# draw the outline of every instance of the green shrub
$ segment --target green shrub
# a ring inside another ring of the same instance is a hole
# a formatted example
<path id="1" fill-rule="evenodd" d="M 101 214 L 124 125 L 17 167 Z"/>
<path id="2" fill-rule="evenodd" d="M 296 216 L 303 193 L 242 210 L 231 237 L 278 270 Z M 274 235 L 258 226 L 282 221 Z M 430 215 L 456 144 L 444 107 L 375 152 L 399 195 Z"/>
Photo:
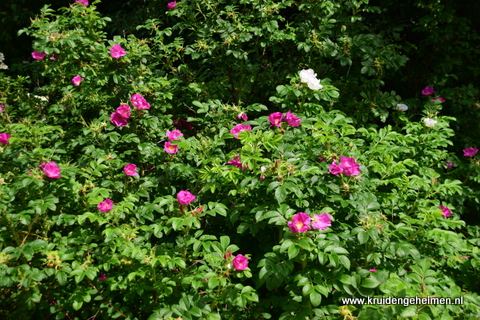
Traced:
<path id="1" fill-rule="evenodd" d="M 0 312 L 5 319 L 55 318 L 60 319 L 118 318 L 141 319 L 390 319 L 477 319 L 480 314 L 478 264 L 479 226 L 462 218 L 478 209 L 479 155 L 467 148 L 479 148 L 471 141 L 453 143 L 456 118 L 443 113 L 444 104 L 432 94 L 404 100 L 409 110 L 397 110 L 402 99 L 394 92 L 382 92 L 380 86 L 408 61 L 384 35 L 369 32 L 362 15 L 381 11 L 364 1 L 327 2 L 259 1 L 185 1 L 164 12 L 166 22 L 152 19 L 137 27 L 152 34 L 143 40 L 133 35 L 109 38 L 104 30 L 110 20 L 96 12 L 97 1 L 86 6 L 75 3 L 57 13 L 46 7 L 24 32 L 35 38 L 31 77 L 0 77 L 1 121 L 0 222 Z M 364 304 L 346 298 L 460 298 L 463 304 Z M 28 90 L 29 79 L 39 79 L 35 90 Z M 463 89 L 467 97 L 473 97 L 474 87 Z"/>

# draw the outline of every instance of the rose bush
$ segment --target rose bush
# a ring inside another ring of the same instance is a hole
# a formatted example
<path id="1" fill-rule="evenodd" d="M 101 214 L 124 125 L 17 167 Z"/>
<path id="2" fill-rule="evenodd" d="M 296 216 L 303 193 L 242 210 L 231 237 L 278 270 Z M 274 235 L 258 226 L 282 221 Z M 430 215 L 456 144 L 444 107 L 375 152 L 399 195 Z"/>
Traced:
<path id="1" fill-rule="evenodd" d="M 387 69 L 398 69 L 407 59 L 381 35 L 367 34 L 360 17 L 379 10 L 363 2 L 301 2 L 209 1 L 204 4 L 186 0 L 162 5 L 164 20 L 149 20 L 138 29 L 151 32 L 150 38 L 140 39 L 132 34 L 108 38 L 104 30 L 110 19 L 99 15 L 95 3 L 73 4 L 57 13 L 46 7 L 24 32 L 34 38 L 33 49 L 46 55 L 27 66 L 37 78 L 11 79 L 0 74 L 1 121 L 2 143 L 0 178 L 1 243 L 0 262 L 0 314 L 7 319 L 46 318 L 215 319 L 419 319 L 453 318 L 476 319 L 480 316 L 478 225 L 465 219 L 477 207 L 480 170 L 475 140 L 453 144 L 455 118 L 444 114 L 443 102 L 405 96 L 409 108 L 396 108 L 403 100 L 394 93 L 384 93 L 378 89 Z M 463 305 L 353 305 L 341 299 L 385 296 L 462 298 Z M 449 99 L 454 94 L 435 85 L 437 93 Z"/>

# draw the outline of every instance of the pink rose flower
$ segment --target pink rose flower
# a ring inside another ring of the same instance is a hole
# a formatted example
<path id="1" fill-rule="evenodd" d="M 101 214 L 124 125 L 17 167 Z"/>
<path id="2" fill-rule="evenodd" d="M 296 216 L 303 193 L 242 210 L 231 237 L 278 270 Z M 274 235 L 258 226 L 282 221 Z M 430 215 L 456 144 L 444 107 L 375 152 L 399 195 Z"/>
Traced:
<path id="1" fill-rule="evenodd" d="M 126 53 L 125 51 L 120 45 L 116 44 L 115 45 L 114 44 L 110 50 L 110 53 L 112 58 L 121 58 L 121 57 L 126 55 Z"/>
<path id="2" fill-rule="evenodd" d="M 288 111 L 286 114 L 285 118 L 288 125 L 293 126 L 291 127 L 296 127 L 300 126 L 300 118 L 295 116 L 291 111 Z"/>
<path id="3" fill-rule="evenodd" d="M 128 164 L 123 168 L 124 173 L 129 176 L 133 176 L 138 175 L 137 171 L 136 173 L 137 167 L 135 164 L 130 164 L 132 163 Z"/>
<path id="4" fill-rule="evenodd" d="M 97 207 L 99 208 L 97 209 L 103 212 L 107 212 L 106 213 L 112 210 L 113 206 L 113 202 L 112 200 L 107 198 L 102 202 L 99 203 Z"/>
<path id="5" fill-rule="evenodd" d="M 427 86 L 421 91 L 422 95 L 427 96 L 432 95 L 434 92 L 434 88 L 429 86 Z"/>
<path id="6" fill-rule="evenodd" d="M 443 212 L 442 217 L 447 217 L 451 215 L 451 210 L 447 207 L 440 205 L 439 207 L 441 208 L 442 212 Z"/>
<path id="7" fill-rule="evenodd" d="M 235 256 L 235 257 L 232 261 L 233 266 L 237 271 L 241 271 L 247 268 L 248 266 L 248 258 L 240 254 L 239 254 Z"/>
<path id="8" fill-rule="evenodd" d="M 170 141 L 176 140 L 180 140 L 179 136 L 183 136 L 183 132 L 182 134 L 178 129 L 176 129 L 172 131 L 167 130 L 166 132 L 167 136 Z"/>
<path id="9" fill-rule="evenodd" d="M 56 59 L 54 54 L 52 54 L 52 57 L 51 55 L 50 60 L 54 60 L 55 62 Z"/>
<path id="10" fill-rule="evenodd" d="M 371 272 L 375 272 L 378 270 L 374 268 L 373 268 L 368 270 Z"/>
<path id="11" fill-rule="evenodd" d="M 111 123 L 118 127 L 123 126 L 127 126 L 128 124 L 128 122 L 126 118 L 125 118 L 120 114 L 116 112 L 115 112 L 110 115 L 110 119 Z"/>
<path id="12" fill-rule="evenodd" d="M 343 172 L 343 168 L 339 165 L 336 164 L 336 160 L 334 159 L 328 170 L 329 170 L 330 173 L 334 175 L 337 175 Z"/>
<path id="13" fill-rule="evenodd" d="M 240 119 L 238 120 L 242 119 L 243 121 L 247 121 L 248 119 L 248 117 L 246 113 L 242 112 L 237 116 L 237 119 Z"/>
<path id="14" fill-rule="evenodd" d="M 341 166 L 345 175 L 345 176 L 358 175 L 360 174 L 360 167 L 353 157 L 349 157 L 341 156 Z"/>
<path id="15" fill-rule="evenodd" d="M 139 94 L 134 94 L 133 96 L 132 94 L 131 100 L 132 104 L 139 110 L 146 109 L 150 109 L 150 104 L 146 101 L 144 97 Z"/>
<path id="16" fill-rule="evenodd" d="M 3 111 L 3 105 L 0 105 L 0 113 L 4 112 Z"/>
<path id="17" fill-rule="evenodd" d="M 450 167 L 454 167 L 454 163 L 450 162 L 447 162 L 443 164 L 447 165 L 446 166 Z"/>
<path id="18" fill-rule="evenodd" d="M 74 2 L 79 3 L 80 3 L 84 5 L 84 6 L 88 6 L 89 4 L 88 0 L 77 0 Z"/>
<path id="19" fill-rule="evenodd" d="M 326 230 L 326 228 L 331 226 L 331 218 L 327 213 L 323 213 L 319 215 L 318 214 L 314 214 L 314 217 L 312 222 L 312 226 L 315 230 L 316 229 Z"/>
<path id="20" fill-rule="evenodd" d="M 9 143 L 8 139 L 12 138 L 11 137 L 9 134 L 5 133 L 0 133 L 0 143 L 3 145 L 8 145 Z"/>
<path id="21" fill-rule="evenodd" d="M 238 124 L 235 127 L 230 130 L 230 133 L 234 134 L 235 138 L 239 139 L 238 134 L 241 132 L 247 131 L 251 131 L 251 127 L 250 125 Z"/>
<path id="22" fill-rule="evenodd" d="M 238 168 L 241 168 L 242 170 L 242 171 L 248 168 L 248 165 L 246 165 L 242 167 L 241 161 L 238 155 L 235 158 L 227 162 L 227 164 L 232 165 Z"/>
<path id="23" fill-rule="evenodd" d="M 272 127 L 273 126 L 280 127 L 281 125 L 281 123 L 284 117 L 282 113 L 278 112 L 274 112 L 276 113 L 273 113 L 268 116 L 268 120 L 270 121 Z"/>
<path id="24" fill-rule="evenodd" d="M 312 228 L 309 226 L 310 222 L 310 217 L 308 214 L 300 212 L 293 216 L 292 221 L 287 222 L 288 227 L 289 227 L 292 232 L 304 232 Z"/>
<path id="25" fill-rule="evenodd" d="M 74 77 L 73 76 L 72 81 L 75 86 L 80 86 L 80 82 L 84 80 L 85 79 L 81 78 L 82 77 L 78 75 Z"/>
<path id="26" fill-rule="evenodd" d="M 49 162 L 48 164 L 47 162 L 43 168 L 43 171 L 48 178 L 56 179 L 60 178 L 60 169 L 56 163 L 54 162 Z"/>
<path id="27" fill-rule="evenodd" d="M 126 119 L 130 118 L 130 106 L 128 105 L 122 104 L 116 109 L 116 113 L 117 113 L 122 117 Z"/>
<path id="28" fill-rule="evenodd" d="M 180 191 L 177 195 L 177 199 L 180 204 L 183 205 L 187 205 L 194 201 L 196 198 L 196 196 L 192 194 L 188 191 Z"/>
<path id="29" fill-rule="evenodd" d="M 175 1 L 171 2 L 170 1 L 167 5 L 167 7 L 169 10 L 173 10 L 176 6 L 177 2 Z"/>
<path id="30" fill-rule="evenodd" d="M 45 58 L 46 54 L 43 52 L 38 52 L 36 49 L 35 51 L 31 53 L 33 59 L 38 60 L 42 60 Z"/>
<path id="31" fill-rule="evenodd" d="M 176 145 L 172 145 L 170 141 L 168 141 L 164 143 L 164 148 L 167 153 L 174 154 L 178 152 L 178 146 Z"/>
<path id="32" fill-rule="evenodd" d="M 431 102 L 435 102 L 436 100 L 440 100 L 442 103 L 446 101 L 443 97 L 436 97 L 433 99 L 431 99 Z"/>
<path id="33" fill-rule="evenodd" d="M 463 150 L 464 156 L 468 157 L 472 157 L 476 155 L 479 150 L 476 148 L 474 148 L 470 147 L 472 148 L 467 148 Z"/>

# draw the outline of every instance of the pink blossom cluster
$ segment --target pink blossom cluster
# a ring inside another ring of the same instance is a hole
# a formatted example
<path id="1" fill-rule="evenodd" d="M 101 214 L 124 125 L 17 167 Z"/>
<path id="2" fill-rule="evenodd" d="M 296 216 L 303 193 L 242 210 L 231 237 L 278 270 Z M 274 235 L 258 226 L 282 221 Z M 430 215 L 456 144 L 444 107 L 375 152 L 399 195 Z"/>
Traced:
<path id="1" fill-rule="evenodd" d="M 180 191 L 177 195 L 177 199 L 180 204 L 183 205 L 187 205 L 194 201 L 196 198 L 197 197 L 188 191 Z"/>
<path id="2" fill-rule="evenodd" d="M 132 104 L 139 110 L 148 109 L 150 109 L 150 105 L 145 99 L 142 95 L 138 94 L 134 94 L 133 96 L 132 94 L 131 100 Z"/>
<path id="3" fill-rule="evenodd" d="M 435 92 L 434 88 L 430 86 L 427 86 L 421 91 L 422 95 L 427 96 L 431 95 Z"/>
<path id="4" fill-rule="evenodd" d="M 116 110 L 115 112 L 110 115 L 110 120 L 114 125 L 118 127 L 122 126 L 126 126 L 129 124 L 128 123 L 127 119 L 130 118 L 130 106 L 125 104 L 121 104 Z"/>
<path id="5" fill-rule="evenodd" d="M 243 121 L 247 121 L 248 119 L 248 117 L 246 113 L 242 112 L 240 113 L 239 113 L 237 117 L 240 121 L 241 118 Z"/>
<path id="6" fill-rule="evenodd" d="M 126 53 L 124 49 L 118 44 L 116 44 L 112 46 L 110 50 L 110 54 L 112 58 L 120 58 L 126 55 Z"/>
<path id="7" fill-rule="evenodd" d="M 234 268 L 238 271 L 241 271 L 247 268 L 248 266 L 248 258 L 242 255 L 243 254 L 239 254 L 235 256 L 236 257 L 232 260 L 232 264 Z"/>
<path id="8" fill-rule="evenodd" d="M 227 164 L 232 165 L 235 167 L 243 169 L 242 170 L 242 171 L 248 168 L 248 165 L 242 166 L 241 161 L 238 154 L 237 154 L 235 158 L 227 162 Z"/>
<path id="9" fill-rule="evenodd" d="M 97 207 L 99 211 L 101 211 L 107 213 L 112 210 L 114 205 L 112 200 L 107 198 L 107 199 L 103 200 L 105 201 L 99 203 Z"/>
<path id="10" fill-rule="evenodd" d="M 49 178 L 54 179 L 58 179 L 61 177 L 60 174 L 61 171 L 58 165 L 54 162 L 47 162 L 49 163 L 41 162 L 43 163 L 37 167 L 41 169 L 42 169 L 45 175 Z"/>
<path id="11" fill-rule="evenodd" d="M 479 149 L 470 147 L 471 148 L 467 148 L 463 150 L 464 156 L 468 157 L 472 157 L 474 156 L 478 153 Z"/>
<path id="12" fill-rule="evenodd" d="M 138 175 L 137 170 L 137 166 L 135 164 L 129 163 L 123 169 L 124 173 L 129 176 L 134 176 Z"/>
<path id="13" fill-rule="evenodd" d="M 129 125 L 127 119 L 129 119 L 131 115 L 130 106 L 125 104 L 121 104 L 116 110 L 115 112 L 110 115 L 110 121 L 117 127 Z M 138 110 L 145 109 L 149 109 L 150 105 L 144 98 L 144 97 L 139 94 L 134 94 L 131 98 L 132 103 Z"/>
<path id="14" fill-rule="evenodd" d="M 329 168 L 329 172 L 335 175 L 342 173 L 346 176 L 357 175 L 361 174 L 360 173 L 360 166 L 355 160 L 353 157 L 349 157 L 341 156 L 340 159 L 340 163 L 338 166 L 335 159 Z"/>
<path id="15" fill-rule="evenodd" d="M 319 215 L 314 213 L 314 217 L 312 220 L 309 214 L 300 212 L 293 216 L 292 221 L 287 222 L 288 226 L 292 232 L 300 233 L 311 229 L 310 224 L 312 221 L 312 228 L 317 229 L 326 230 L 326 228 L 331 226 L 331 217 L 327 213 L 323 213 Z"/>
<path id="16" fill-rule="evenodd" d="M 36 50 L 31 53 L 33 59 L 38 60 L 42 60 L 46 57 L 46 53 L 44 52 L 40 52 Z M 50 60 L 56 60 L 56 59 L 53 53 L 50 58 Z"/>
<path id="17" fill-rule="evenodd" d="M 80 3 L 84 5 L 84 6 L 88 6 L 89 4 L 88 0 L 77 0 L 74 2 L 79 3 Z"/>
<path id="18" fill-rule="evenodd" d="M 12 136 L 6 133 L 0 133 L 0 143 L 3 145 L 8 145 L 9 143 L 8 139 L 12 138 L 10 137 Z"/>
<path id="19" fill-rule="evenodd" d="M 451 215 L 451 210 L 447 207 L 441 205 L 439 206 L 442 211 L 443 212 L 442 217 L 447 217 Z"/>
<path id="20" fill-rule="evenodd" d="M 171 1 L 173 2 L 169 2 L 167 5 L 167 7 L 170 11 L 171 10 L 175 9 L 177 2 L 175 1 Z"/>
<path id="21" fill-rule="evenodd" d="M 36 50 L 31 53 L 33 59 L 38 60 L 43 60 L 45 58 L 46 54 L 45 52 L 39 52 Z"/>
<path id="22" fill-rule="evenodd" d="M 78 75 L 72 78 L 72 83 L 76 86 L 80 86 L 80 84 L 84 79 L 80 77 L 82 76 Z"/>
<path id="23" fill-rule="evenodd" d="M 235 127 L 230 130 L 230 134 L 231 132 L 235 137 L 236 139 L 240 139 L 239 138 L 238 134 L 241 132 L 247 131 L 251 131 L 251 127 L 250 125 L 238 124 Z"/>
<path id="24" fill-rule="evenodd" d="M 184 135 L 179 131 L 181 130 L 176 129 L 172 131 L 167 130 L 166 134 L 169 141 L 165 142 L 164 147 L 164 148 L 167 153 L 174 154 L 178 152 L 178 145 L 175 145 L 171 143 L 176 140 L 180 140 L 180 137 Z"/>
<path id="25" fill-rule="evenodd" d="M 431 102 L 436 102 L 434 101 L 438 100 L 443 103 L 444 102 L 446 101 L 445 98 L 441 97 L 436 97 L 433 99 L 431 99 Z"/>
<path id="26" fill-rule="evenodd" d="M 434 91 L 435 92 L 434 88 L 430 86 L 427 86 L 421 91 L 422 95 L 427 96 L 433 95 Z M 439 97 L 439 96 L 432 99 L 431 98 L 431 102 L 436 102 L 434 101 L 438 100 L 443 103 L 443 102 L 447 101 L 442 97 Z"/>
<path id="27" fill-rule="evenodd" d="M 274 126 L 279 127 L 281 126 L 281 122 L 285 119 L 288 125 L 293 126 L 291 127 L 296 127 L 300 126 L 300 118 L 295 116 L 290 110 L 285 114 L 285 116 L 281 113 L 280 112 L 276 112 L 269 115 L 268 118 L 271 124 L 270 126 Z"/>

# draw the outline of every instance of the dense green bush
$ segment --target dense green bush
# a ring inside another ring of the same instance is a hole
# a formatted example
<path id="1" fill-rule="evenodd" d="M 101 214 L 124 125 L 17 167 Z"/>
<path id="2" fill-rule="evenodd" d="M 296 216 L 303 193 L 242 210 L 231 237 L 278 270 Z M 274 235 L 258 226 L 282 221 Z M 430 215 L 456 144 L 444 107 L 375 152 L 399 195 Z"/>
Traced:
<path id="1" fill-rule="evenodd" d="M 478 319 L 480 313 L 478 262 L 480 232 L 476 218 L 479 209 L 480 155 L 475 152 L 480 146 L 471 133 L 478 129 L 478 110 L 471 106 L 479 101 L 473 68 L 457 69 L 446 61 L 458 53 L 454 47 L 435 61 L 439 64 L 408 90 L 395 80 L 416 56 L 399 36 L 409 22 L 401 21 L 391 31 L 366 19 L 386 11 L 365 1 L 184 1 L 169 5 L 156 3 L 150 10 L 162 10 L 156 19 L 149 19 L 127 34 L 109 37 L 105 30 L 112 21 L 97 11 L 98 0 L 85 6 L 77 2 L 56 12 L 46 6 L 23 32 L 34 39 L 29 73 L 10 77 L 0 70 L 0 160 L 0 230 L 0 314 L 7 319 L 114 319 L 204 319 Z M 361 305 L 342 299 L 371 297 L 462 298 L 460 305 L 420 304 Z M 422 22 L 414 32 L 420 32 L 451 11 L 451 7 L 416 0 Z M 476 32 L 467 36 L 468 21 L 457 21 L 464 37 L 479 41 Z M 467 80 L 457 87 L 455 81 L 464 75 Z M 385 83 L 399 87 L 385 92 Z M 403 99 L 394 90 L 408 93 Z M 468 107 L 468 113 L 453 112 Z M 139 16 L 149 15 L 138 8 Z M 464 132 L 458 126 L 471 126 Z"/>

